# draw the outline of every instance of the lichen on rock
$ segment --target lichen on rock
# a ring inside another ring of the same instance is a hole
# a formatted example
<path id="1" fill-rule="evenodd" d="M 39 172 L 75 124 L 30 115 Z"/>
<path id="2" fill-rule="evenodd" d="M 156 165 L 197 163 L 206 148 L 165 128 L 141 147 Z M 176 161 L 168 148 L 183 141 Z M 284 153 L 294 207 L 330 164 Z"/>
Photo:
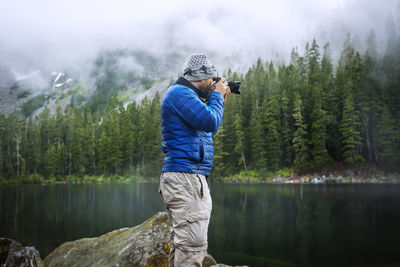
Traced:
<path id="1" fill-rule="evenodd" d="M 81 267 L 88 266 L 116 266 L 120 267 L 129 266 L 168 266 L 168 256 L 171 246 L 170 234 L 171 226 L 166 212 L 160 212 L 140 225 L 132 228 L 125 228 L 113 231 L 96 238 L 85 238 L 70 242 L 66 242 L 57 248 L 44 259 L 44 265 L 50 267 L 55 266 L 59 267 L 66 266 L 77 266 Z M 203 262 L 203 266 L 208 267 L 216 264 L 214 259 L 208 255 Z"/>

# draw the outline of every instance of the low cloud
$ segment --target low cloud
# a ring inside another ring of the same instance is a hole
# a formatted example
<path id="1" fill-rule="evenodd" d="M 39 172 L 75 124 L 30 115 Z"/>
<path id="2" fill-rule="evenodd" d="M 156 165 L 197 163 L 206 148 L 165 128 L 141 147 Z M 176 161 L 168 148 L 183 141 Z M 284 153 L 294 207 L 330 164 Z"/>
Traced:
<path id="1" fill-rule="evenodd" d="M 256 58 L 271 59 L 279 57 L 287 61 L 292 47 L 298 46 L 300 53 L 304 48 L 305 42 L 318 38 L 321 47 L 325 42 L 331 42 L 334 56 L 338 54 L 348 33 L 352 34 L 354 40 L 360 44 L 361 49 L 372 29 L 377 38 L 380 51 L 383 51 L 388 35 L 396 35 L 399 31 L 400 4 L 395 0 L 380 1 L 368 0 L 309 0 L 299 1 L 293 0 L 271 1 L 252 0 L 246 1 L 177 1 L 160 1 L 152 0 L 138 2 L 125 0 L 108 1 L 104 0 L 77 0 L 61 1 L 39 0 L 17 0 L 15 1 L 1 1 L 0 6 L 0 65 L 6 66 L 19 73 L 27 73 L 36 69 L 45 69 L 49 71 L 56 71 L 68 68 L 89 71 L 83 67 L 101 50 L 125 48 L 143 50 L 161 58 L 167 59 L 168 55 L 176 54 L 182 57 L 190 52 L 204 52 L 210 55 L 217 67 L 224 68 L 233 64 L 235 68 L 244 68 L 255 62 Z M 128 59 L 123 64 L 134 66 Z"/>

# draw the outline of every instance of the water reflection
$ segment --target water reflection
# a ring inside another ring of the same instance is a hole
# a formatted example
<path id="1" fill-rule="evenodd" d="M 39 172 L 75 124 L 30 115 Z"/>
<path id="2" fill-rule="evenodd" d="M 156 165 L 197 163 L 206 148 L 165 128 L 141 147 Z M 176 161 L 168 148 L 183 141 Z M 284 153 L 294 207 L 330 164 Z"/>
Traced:
<path id="1" fill-rule="evenodd" d="M 217 259 L 224 259 L 227 264 L 248 264 L 252 266 L 346 266 L 376 264 L 388 264 L 400 262 L 400 249 L 398 241 L 400 237 L 399 227 L 400 219 L 400 187 L 396 185 L 254 185 L 226 185 L 214 184 L 214 206 L 210 231 L 210 250 Z"/>
<path id="2" fill-rule="evenodd" d="M 251 266 L 345 266 L 375 264 L 388 264 L 400 262 L 400 230 L 400 185 L 284 185 L 212 184 L 213 209 L 209 232 L 209 252 L 220 262 L 232 265 L 247 264 Z M 157 190 L 158 184 L 150 184 L 58 185 L 31 185 L 0 187 L 0 235 L 18 240 L 24 245 L 32 245 L 40 250 L 42 258 L 63 242 L 80 238 L 97 236 L 122 227 L 131 227 L 142 222 L 164 207 Z"/>
<path id="3" fill-rule="evenodd" d="M 107 185 L 48 185 L 44 186 L 38 185 L 10 186 L 0 188 L 0 230 L 0 236 L 12 238 L 26 245 L 33 245 L 38 248 L 42 256 L 46 255 L 63 242 L 84 237 L 93 237 L 123 227 L 131 227 L 141 223 L 156 212 L 163 209 L 163 204 L 154 192 L 156 188 L 154 184 L 137 184 L 131 185 L 109 184 Z"/>

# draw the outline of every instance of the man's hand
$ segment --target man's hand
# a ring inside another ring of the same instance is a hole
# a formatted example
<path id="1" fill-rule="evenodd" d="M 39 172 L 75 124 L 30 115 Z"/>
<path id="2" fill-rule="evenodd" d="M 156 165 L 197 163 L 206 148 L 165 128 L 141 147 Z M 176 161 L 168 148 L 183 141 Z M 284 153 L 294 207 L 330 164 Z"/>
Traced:
<path id="1" fill-rule="evenodd" d="M 229 88 L 225 82 L 225 78 L 221 78 L 216 85 L 215 91 L 222 93 L 224 96 L 224 101 L 230 96 L 231 92 L 230 88 Z"/>

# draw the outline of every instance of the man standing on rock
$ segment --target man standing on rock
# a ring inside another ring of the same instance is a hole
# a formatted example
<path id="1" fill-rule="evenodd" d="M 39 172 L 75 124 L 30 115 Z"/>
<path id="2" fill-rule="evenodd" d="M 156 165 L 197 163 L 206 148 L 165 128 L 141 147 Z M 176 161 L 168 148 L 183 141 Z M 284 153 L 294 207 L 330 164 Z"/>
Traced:
<path id="1" fill-rule="evenodd" d="M 170 86 L 163 99 L 161 109 L 162 146 L 165 156 L 160 182 L 160 192 L 166 206 L 167 212 L 172 224 L 172 239 L 173 243 L 169 257 L 169 266 L 201 266 L 207 251 L 207 234 L 212 206 L 212 202 L 207 179 L 212 167 L 213 153 L 213 145 L 212 138 L 216 133 L 222 121 L 225 101 L 231 93 L 223 78 L 214 85 L 213 78 L 217 76 L 216 69 L 204 54 L 192 54 L 185 65 L 184 74 Z M 201 100 L 206 98 L 206 103 Z"/>

